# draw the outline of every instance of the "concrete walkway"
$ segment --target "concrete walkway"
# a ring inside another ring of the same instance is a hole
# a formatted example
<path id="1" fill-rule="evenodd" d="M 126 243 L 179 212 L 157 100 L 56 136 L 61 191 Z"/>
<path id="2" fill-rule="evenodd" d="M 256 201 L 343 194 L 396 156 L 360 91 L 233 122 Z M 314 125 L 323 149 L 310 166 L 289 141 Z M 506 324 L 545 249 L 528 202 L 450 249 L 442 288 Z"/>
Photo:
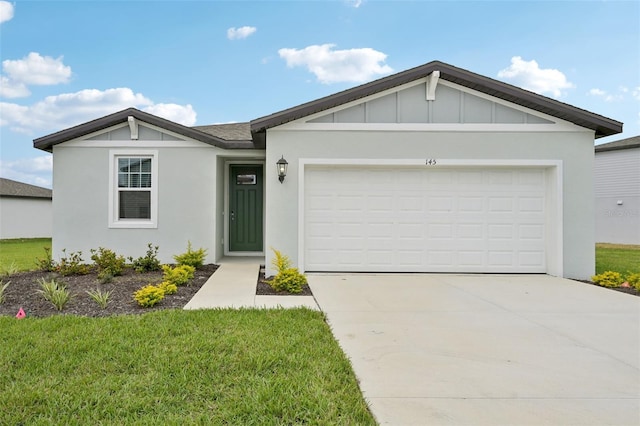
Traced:
<path id="1" fill-rule="evenodd" d="M 256 296 L 256 285 L 261 263 L 264 264 L 264 258 L 246 257 L 226 257 L 218 262 L 220 266 L 184 308 L 189 310 L 198 309 L 227 308 L 245 308 L 249 307 L 266 308 L 279 308 L 306 307 L 317 310 L 318 306 L 312 296 Z"/>
<path id="2" fill-rule="evenodd" d="M 542 275 L 507 276 L 501 275 L 388 274 L 384 275 L 364 274 L 310 275 L 308 279 L 319 306 L 326 314 L 334 335 L 350 359 L 364 395 L 379 423 L 387 425 L 640 425 L 640 298 L 569 280 Z"/>

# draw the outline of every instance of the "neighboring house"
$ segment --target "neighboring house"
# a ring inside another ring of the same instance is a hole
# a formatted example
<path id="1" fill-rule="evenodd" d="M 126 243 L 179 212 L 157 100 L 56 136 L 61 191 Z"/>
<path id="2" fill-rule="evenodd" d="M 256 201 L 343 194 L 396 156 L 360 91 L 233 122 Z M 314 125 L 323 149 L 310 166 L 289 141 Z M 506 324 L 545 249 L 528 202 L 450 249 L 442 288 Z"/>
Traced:
<path id="1" fill-rule="evenodd" d="M 52 190 L 4 178 L 0 178 L 0 239 L 52 237 Z"/>
<path id="2" fill-rule="evenodd" d="M 265 255 L 269 266 L 272 247 L 283 252 L 303 271 L 540 273 L 586 279 L 594 272 L 595 249 L 593 179 L 594 139 L 621 133 L 622 123 L 441 62 L 436 61 L 246 123 L 187 127 L 132 108 L 34 140 L 34 147 L 53 153 L 55 198 L 53 248 L 55 254 L 104 246 L 126 255 L 141 256 L 148 242 L 159 245 L 162 262 L 185 250 L 187 242 L 208 249 L 208 262 L 232 255 Z M 281 183 L 275 168 L 278 160 L 289 162 L 285 178 Z"/>
<path id="3" fill-rule="evenodd" d="M 594 174 L 595 184 L 596 228 L 596 242 L 640 245 L 640 135 L 629 138 L 595 146 L 595 163 Z"/>

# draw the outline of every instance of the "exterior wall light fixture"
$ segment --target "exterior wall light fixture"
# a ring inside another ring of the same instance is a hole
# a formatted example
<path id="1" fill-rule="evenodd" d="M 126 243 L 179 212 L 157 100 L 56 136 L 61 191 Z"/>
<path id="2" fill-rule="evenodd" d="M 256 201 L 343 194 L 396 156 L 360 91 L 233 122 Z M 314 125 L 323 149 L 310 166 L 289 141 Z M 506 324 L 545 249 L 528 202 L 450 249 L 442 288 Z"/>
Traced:
<path id="1" fill-rule="evenodd" d="M 283 155 L 281 159 L 277 161 L 276 166 L 277 164 L 277 172 L 280 183 L 284 183 L 283 182 L 287 173 L 288 163 L 284 158 Z"/>

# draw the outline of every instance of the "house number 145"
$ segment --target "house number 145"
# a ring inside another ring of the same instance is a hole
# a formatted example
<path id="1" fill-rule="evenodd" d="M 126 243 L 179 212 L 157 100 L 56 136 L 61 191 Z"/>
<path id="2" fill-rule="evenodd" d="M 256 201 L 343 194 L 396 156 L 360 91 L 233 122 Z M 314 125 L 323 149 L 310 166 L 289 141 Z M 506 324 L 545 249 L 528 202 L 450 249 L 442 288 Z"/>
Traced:
<path id="1" fill-rule="evenodd" d="M 431 166 L 433 166 L 437 164 L 437 163 L 436 159 L 430 158 L 431 159 L 426 159 L 426 165 Z"/>

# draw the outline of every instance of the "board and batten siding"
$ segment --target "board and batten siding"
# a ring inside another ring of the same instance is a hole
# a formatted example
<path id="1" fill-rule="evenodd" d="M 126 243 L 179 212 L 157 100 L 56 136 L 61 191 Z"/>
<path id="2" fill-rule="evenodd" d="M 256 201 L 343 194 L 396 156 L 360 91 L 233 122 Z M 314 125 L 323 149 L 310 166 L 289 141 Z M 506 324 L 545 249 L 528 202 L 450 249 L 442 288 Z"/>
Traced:
<path id="1" fill-rule="evenodd" d="M 594 173 L 594 179 L 596 215 L 596 241 L 605 243 L 632 244 L 640 245 L 640 148 L 599 152 L 595 154 Z"/>

